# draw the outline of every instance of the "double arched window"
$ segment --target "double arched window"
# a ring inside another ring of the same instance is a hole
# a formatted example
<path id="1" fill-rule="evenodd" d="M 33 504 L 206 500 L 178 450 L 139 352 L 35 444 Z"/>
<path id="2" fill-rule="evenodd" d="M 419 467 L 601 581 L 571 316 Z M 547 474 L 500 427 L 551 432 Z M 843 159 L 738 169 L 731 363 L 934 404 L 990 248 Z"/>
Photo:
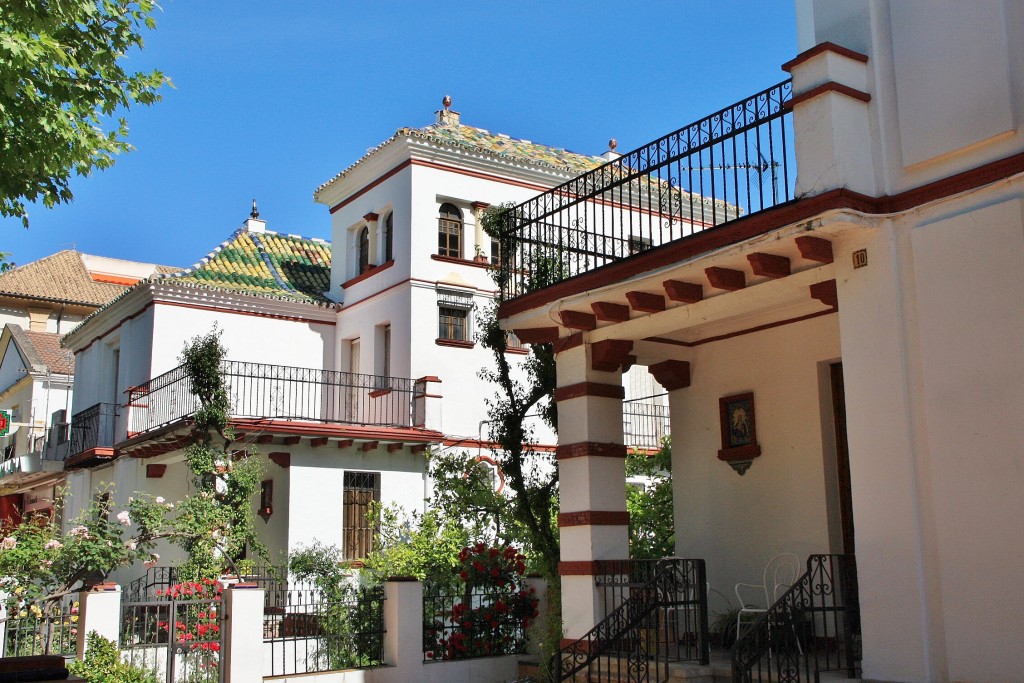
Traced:
<path id="1" fill-rule="evenodd" d="M 462 247 L 463 222 L 461 210 L 449 203 L 445 203 L 440 207 L 439 216 L 438 241 L 438 255 L 456 258 L 462 258 Z"/>

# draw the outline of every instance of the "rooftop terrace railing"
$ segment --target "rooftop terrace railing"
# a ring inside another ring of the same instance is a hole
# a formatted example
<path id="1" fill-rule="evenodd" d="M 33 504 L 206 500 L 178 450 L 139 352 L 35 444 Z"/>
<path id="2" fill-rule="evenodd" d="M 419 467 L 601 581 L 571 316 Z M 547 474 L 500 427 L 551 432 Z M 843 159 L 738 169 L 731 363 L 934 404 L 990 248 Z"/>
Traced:
<path id="1" fill-rule="evenodd" d="M 785 203 L 794 198 L 795 167 L 791 116 L 785 105 L 793 94 L 789 79 L 619 157 L 508 210 L 500 235 L 502 260 L 499 283 L 505 300 L 548 286 L 632 256 Z"/>
<path id="2" fill-rule="evenodd" d="M 222 367 L 231 406 L 231 418 L 273 419 L 395 427 L 411 427 L 415 383 L 410 379 L 248 362 L 224 361 Z M 184 368 L 180 366 L 128 391 L 129 436 L 153 430 L 194 414 L 199 406 Z"/>

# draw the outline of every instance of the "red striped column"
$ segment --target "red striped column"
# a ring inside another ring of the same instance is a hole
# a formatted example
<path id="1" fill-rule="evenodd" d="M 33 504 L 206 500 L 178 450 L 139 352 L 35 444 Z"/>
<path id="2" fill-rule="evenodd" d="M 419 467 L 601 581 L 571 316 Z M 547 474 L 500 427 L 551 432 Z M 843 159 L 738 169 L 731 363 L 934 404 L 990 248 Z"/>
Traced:
<path id="1" fill-rule="evenodd" d="M 556 455 L 559 470 L 560 496 L 559 522 L 561 550 L 562 611 L 566 639 L 578 639 L 603 617 L 604 609 L 594 583 L 597 561 L 628 558 L 628 520 L 624 465 L 626 449 L 623 444 L 622 411 L 623 390 L 621 364 L 631 347 L 627 342 L 614 350 L 624 357 L 618 363 L 609 354 L 609 349 L 583 344 L 561 349 L 556 358 L 557 369 L 558 445 Z"/>

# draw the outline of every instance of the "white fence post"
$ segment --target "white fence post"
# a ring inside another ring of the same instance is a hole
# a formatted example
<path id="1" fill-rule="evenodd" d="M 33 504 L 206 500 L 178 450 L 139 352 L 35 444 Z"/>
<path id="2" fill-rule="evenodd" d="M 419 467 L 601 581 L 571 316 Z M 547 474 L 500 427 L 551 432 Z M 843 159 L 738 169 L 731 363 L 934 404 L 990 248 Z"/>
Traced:
<path id="1" fill-rule="evenodd" d="M 397 680 L 414 680 L 419 677 L 423 664 L 423 585 L 415 578 L 402 578 L 394 577 L 384 583 L 384 623 L 386 631 L 384 639 L 384 657 L 386 665 L 397 668 Z"/>
<path id="2" fill-rule="evenodd" d="M 95 631 L 101 636 L 114 642 L 115 646 L 119 646 L 122 616 L 121 611 L 121 588 L 118 584 L 109 582 L 100 584 L 79 594 L 79 620 L 76 641 L 77 659 L 84 659 L 88 633 Z"/>
<path id="3" fill-rule="evenodd" d="M 532 620 L 527 632 L 529 636 L 527 647 L 527 652 L 532 655 L 540 654 L 540 644 L 548 632 L 547 625 L 547 601 L 548 583 L 541 575 L 533 575 L 527 577 L 524 582 L 526 587 L 534 590 L 534 596 L 538 601 L 537 607 L 538 617 Z"/>
<path id="4" fill-rule="evenodd" d="M 264 673 L 263 633 L 264 591 L 257 584 L 243 583 L 235 583 L 222 592 L 224 643 L 220 666 L 224 667 L 223 683 L 249 683 L 262 680 Z"/>

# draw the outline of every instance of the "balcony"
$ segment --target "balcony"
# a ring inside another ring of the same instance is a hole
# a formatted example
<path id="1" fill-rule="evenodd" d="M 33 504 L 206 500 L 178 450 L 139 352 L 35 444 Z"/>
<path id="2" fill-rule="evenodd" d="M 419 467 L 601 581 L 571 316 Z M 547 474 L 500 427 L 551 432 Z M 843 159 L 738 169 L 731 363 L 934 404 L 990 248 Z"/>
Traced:
<path id="1" fill-rule="evenodd" d="M 224 361 L 222 367 L 231 407 L 230 416 L 235 419 L 296 421 L 381 427 L 412 428 L 416 382 L 410 379 L 236 361 Z M 180 366 L 129 391 L 127 429 L 129 438 L 167 426 L 191 416 L 199 407 L 184 368 Z"/>
<path id="2" fill-rule="evenodd" d="M 667 398 L 667 393 L 658 395 L 622 401 L 624 443 L 631 448 L 653 450 L 657 450 L 661 448 L 663 438 L 671 435 L 669 405 L 659 402 L 663 398 Z"/>
<path id="3" fill-rule="evenodd" d="M 792 82 L 787 80 L 626 154 L 508 210 L 500 236 L 503 258 L 499 285 L 506 301 L 674 243 L 683 241 L 793 200 L 796 175 L 791 113 L 786 106 L 792 95 Z"/>
<path id="4" fill-rule="evenodd" d="M 99 459 L 109 459 L 113 454 L 113 446 L 115 442 L 117 421 L 120 414 L 120 405 L 112 403 L 98 403 L 73 415 L 71 422 L 71 436 L 68 460 L 80 465 L 84 460 Z"/>

